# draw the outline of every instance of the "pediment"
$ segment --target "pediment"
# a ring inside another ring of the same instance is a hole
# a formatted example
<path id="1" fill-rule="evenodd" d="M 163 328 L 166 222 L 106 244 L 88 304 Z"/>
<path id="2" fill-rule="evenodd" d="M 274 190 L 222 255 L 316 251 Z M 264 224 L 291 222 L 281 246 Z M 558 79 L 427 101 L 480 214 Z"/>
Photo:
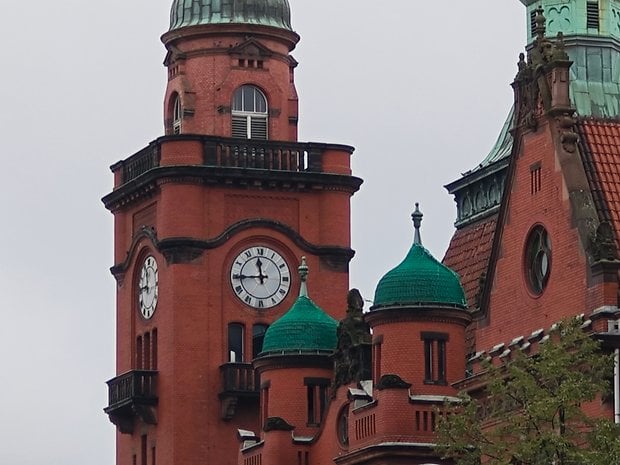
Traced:
<path id="1" fill-rule="evenodd" d="M 272 56 L 273 52 L 256 39 L 250 38 L 240 44 L 230 49 L 229 54 L 237 56 L 249 57 L 258 58 L 263 58 Z"/>
<path id="2" fill-rule="evenodd" d="M 180 60 L 184 60 L 186 57 L 185 53 L 180 50 L 176 47 L 172 45 L 167 45 L 167 53 L 164 60 L 164 66 L 168 66 L 176 61 Z"/>

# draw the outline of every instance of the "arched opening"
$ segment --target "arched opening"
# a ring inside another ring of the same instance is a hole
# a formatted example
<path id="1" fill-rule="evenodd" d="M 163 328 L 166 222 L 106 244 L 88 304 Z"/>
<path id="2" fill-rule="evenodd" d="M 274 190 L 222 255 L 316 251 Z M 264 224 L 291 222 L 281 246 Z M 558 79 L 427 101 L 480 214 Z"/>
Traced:
<path id="1" fill-rule="evenodd" d="M 182 107 L 182 103 L 179 95 L 174 93 L 173 97 L 172 118 L 172 134 L 180 134 L 182 127 L 182 114 L 183 116 Z"/>
<path id="2" fill-rule="evenodd" d="M 267 99 L 261 90 L 254 86 L 250 85 L 245 85 L 238 88 L 234 93 L 232 107 L 232 137 L 237 138 L 264 140 L 268 140 L 268 110 Z"/>

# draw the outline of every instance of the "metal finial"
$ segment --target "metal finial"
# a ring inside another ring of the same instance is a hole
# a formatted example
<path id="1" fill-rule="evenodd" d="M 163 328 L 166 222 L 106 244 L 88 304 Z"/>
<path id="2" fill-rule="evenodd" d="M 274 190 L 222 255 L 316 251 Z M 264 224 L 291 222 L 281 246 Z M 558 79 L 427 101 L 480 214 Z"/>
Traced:
<path id="1" fill-rule="evenodd" d="M 422 212 L 419 209 L 419 203 L 415 203 L 416 210 L 411 215 L 414 225 L 415 231 L 414 240 L 414 244 L 422 245 L 420 230 L 422 220 L 423 216 Z"/>
<path id="2" fill-rule="evenodd" d="M 301 264 L 298 269 L 301 283 L 300 286 L 300 297 L 308 297 L 307 283 L 307 279 L 309 271 L 306 261 L 306 257 L 302 255 Z"/>

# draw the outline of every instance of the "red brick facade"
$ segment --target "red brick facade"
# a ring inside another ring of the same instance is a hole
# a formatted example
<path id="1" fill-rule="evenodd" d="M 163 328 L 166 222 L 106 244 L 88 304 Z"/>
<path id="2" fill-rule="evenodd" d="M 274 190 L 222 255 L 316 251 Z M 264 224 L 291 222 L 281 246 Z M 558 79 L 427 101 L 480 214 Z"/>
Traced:
<path id="1" fill-rule="evenodd" d="M 296 269 L 302 255 L 308 257 L 310 294 L 315 303 L 336 319 L 344 318 L 347 305 L 348 264 L 353 255 L 350 245 L 350 198 L 362 183 L 350 173 L 351 146 L 297 143 L 297 96 L 294 83 L 295 61 L 290 54 L 300 37 L 291 31 L 263 25 L 210 25 L 184 27 L 164 34 L 169 80 L 164 99 L 165 135 L 131 157 L 114 165 L 115 188 L 103 201 L 115 217 L 114 275 L 117 281 L 117 377 L 110 381 L 110 404 L 105 410 L 118 427 L 117 465 L 198 465 L 214 463 L 225 465 L 444 464 L 433 451 L 437 409 L 458 392 L 456 387 L 467 376 L 475 376 L 482 354 L 501 364 L 511 352 L 528 344 L 531 351 L 556 321 L 581 314 L 593 332 L 607 332 L 607 321 L 618 318 L 618 258 L 608 256 L 604 224 L 608 220 L 618 242 L 617 180 L 606 178 L 617 174 L 619 126 L 573 120 L 568 95 L 568 63 L 550 63 L 543 78 L 550 88 L 532 105 L 522 73 L 515 82 L 517 116 L 504 196 L 499 209 L 457 230 L 444 260 L 460 274 L 470 309 L 441 304 L 395 305 L 372 310 L 365 318 L 372 330 L 372 381 L 338 384 L 332 357 L 322 353 L 271 354 L 256 358 L 262 330 L 284 314 L 294 303 L 300 284 Z M 288 295 L 263 309 L 261 299 L 243 301 L 235 283 L 247 279 L 262 286 L 268 278 L 258 266 L 257 276 L 233 277 L 232 264 L 251 247 L 267 248 L 280 255 L 289 267 Z M 258 88 L 268 101 L 268 141 L 232 139 L 233 94 L 244 84 Z M 547 234 L 541 290 L 532 285 L 528 260 L 533 230 Z M 151 302 L 156 291 L 153 317 L 143 317 L 142 298 Z M 610 404 L 590 405 L 592 414 L 609 415 Z M 158 274 L 145 271 L 145 258 L 154 257 Z"/>

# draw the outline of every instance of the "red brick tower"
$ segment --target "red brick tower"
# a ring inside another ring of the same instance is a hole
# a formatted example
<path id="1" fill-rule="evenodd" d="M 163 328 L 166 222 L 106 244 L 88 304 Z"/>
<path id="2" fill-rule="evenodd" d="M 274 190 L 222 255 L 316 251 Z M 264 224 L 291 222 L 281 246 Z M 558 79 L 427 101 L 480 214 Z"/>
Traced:
<path id="1" fill-rule="evenodd" d="M 162 38 L 168 52 L 165 62 L 169 78 L 164 104 L 165 134 L 134 155 L 113 165 L 114 190 L 102 200 L 115 217 L 114 275 L 117 281 L 117 376 L 109 382 L 110 399 L 106 412 L 118 428 L 117 465 L 237 463 L 237 429 L 260 430 L 258 383 L 250 361 L 262 350 L 262 339 L 268 326 L 294 304 L 299 279 L 293 268 L 298 256 L 305 255 L 312 270 L 311 285 L 323 291 L 314 300 L 323 308 L 344 313 L 344 302 L 348 288 L 348 264 L 353 255 L 350 245 L 350 198 L 362 182 L 350 173 L 351 146 L 297 142 L 297 97 L 294 85 L 295 60 L 290 55 L 299 38 L 291 29 L 287 0 L 202 1 L 199 9 L 189 0 L 176 0 L 172 5 L 171 28 Z"/>

